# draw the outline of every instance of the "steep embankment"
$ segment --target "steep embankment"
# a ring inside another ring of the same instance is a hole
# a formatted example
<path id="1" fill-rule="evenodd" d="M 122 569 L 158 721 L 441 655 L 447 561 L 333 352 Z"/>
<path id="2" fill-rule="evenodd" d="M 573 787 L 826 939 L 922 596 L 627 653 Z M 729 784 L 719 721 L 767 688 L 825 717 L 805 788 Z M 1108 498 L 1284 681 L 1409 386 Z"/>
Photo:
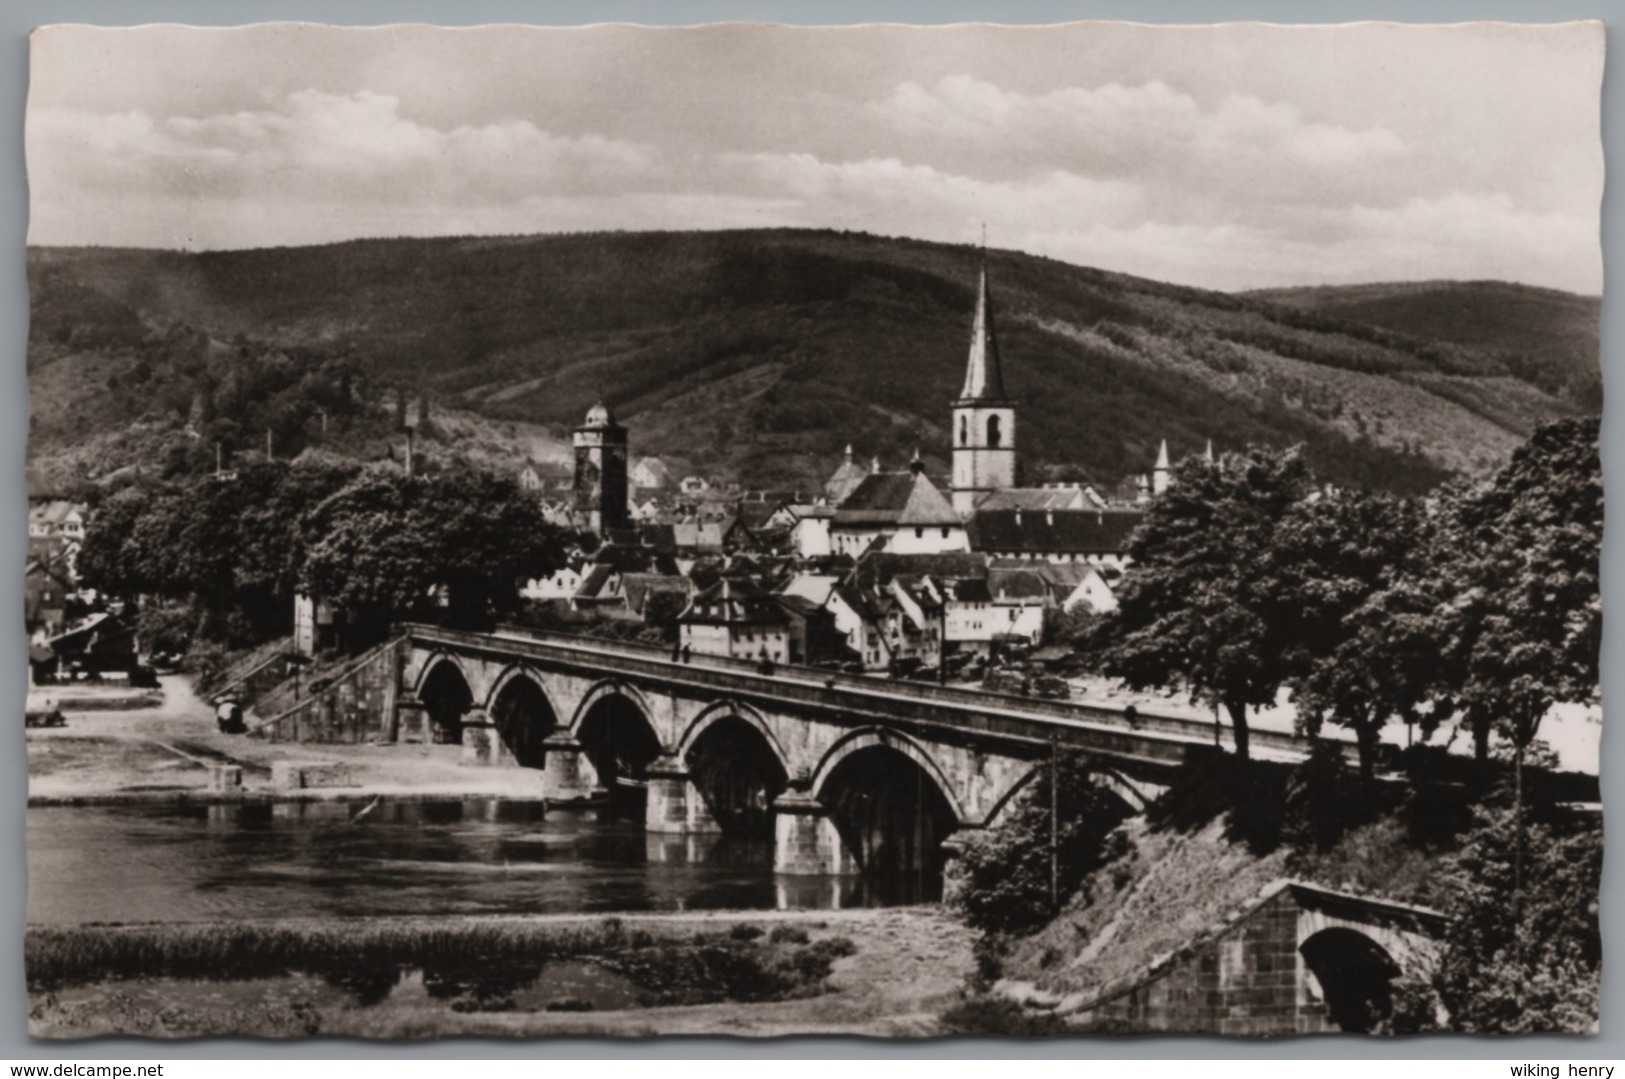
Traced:
<path id="1" fill-rule="evenodd" d="M 843 443 L 895 463 L 918 447 L 939 468 L 946 458 L 948 402 L 959 392 L 979 255 L 974 249 L 857 234 L 778 230 L 366 241 L 326 246 L 196 254 L 136 250 L 34 249 L 28 253 L 33 306 L 30 346 L 36 463 L 70 460 L 69 476 L 164 458 L 171 469 L 213 466 L 212 442 L 254 452 L 270 427 L 286 453 L 311 445 L 359 456 L 384 452 L 393 387 L 405 387 L 469 418 L 467 437 L 437 431 L 428 451 L 448 455 L 485 440 L 488 459 L 518 459 L 528 441 L 553 446 L 602 394 L 633 430 L 634 451 L 758 483 L 822 480 Z M 1008 388 L 1022 402 L 1022 443 L 1030 479 L 1080 478 L 1107 485 L 1146 469 L 1163 437 L 1177 456 L 1203 447 L 1301 443 L 1327 478 L 1415 490 L 1451 471 L 1493 466 L 1537 423 L 1588 404 L 1517 357 L 1523 340 L 1554 318 L 1593 357 L 1596 323 L 1557 303 L 1525 305 L 1526 318 L 1462 341 L 1427 336 L 1434 323 L 1416 319 L 1413 333 L 1261 298 L 1188 289 L 1011 252 L 988 252 Z M 174 448 L 189 420 L 200 449 Z"/>

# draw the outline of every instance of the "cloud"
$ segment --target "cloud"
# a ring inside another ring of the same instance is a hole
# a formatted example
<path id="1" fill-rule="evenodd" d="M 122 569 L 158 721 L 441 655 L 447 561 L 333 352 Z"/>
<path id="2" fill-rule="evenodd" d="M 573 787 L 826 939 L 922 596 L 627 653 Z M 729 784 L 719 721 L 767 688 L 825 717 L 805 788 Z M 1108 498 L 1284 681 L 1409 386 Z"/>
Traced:
<path id="1" fill-rule="evenodd" d="M 188 115 L 35 104 L 27 116 L 32 241 L 206 248 L 325 242 L 362 236 L 781 226 L 835 227 L 969 244 L 986 222 L 990 244 L 1165 280 L 1217 288 L 1450 277 L 1491 277 L 1596 292 L 1602 279 L 1595 206 L 1582 197 L 1552 197 L 1557 184 L 1499 184 L 1508 168 L 1381 125 L 1316 119 L 1290 104 L 1243 92 L 1203 97 L 1156 79 L 1025 93 L 964 74 L 890 83 L 840 99 L 824 90 L 802 100 L 809 121 L 719 128 L 684 118 L 634 138 L 599 134 L 561 101 L 517 95 L 468 123 L 469 112 L 447 109 L 433 122 L 388 93 L 301 88 L 240 108 Z"/>
<path id="2" fill-rule="evenodd" d="M 928 88 L 913 82 L 900 83 L 888 98 L 867 104 L 865 112 L 915 145 L 942 144 L 992 160 L 1021 161 L 1041 159 L 1086 175 L 1109 177 L 1131 176 L 1204 207 L 1221 197 L 1255 198 L 1265 190 L 1274 201 L 1343 202 L 1352 190 L 1390 186 L 1395 164 L 1409 153 L 1405 139 L 1381 126 L 1354 128 L 1308 119 L 1291 105 L 1242 94 L 1227 95 L 1210 107 L 1156 79 L 1134 87 L 1111 82 L 1097 88 L 1067 87 L 1036 94 L 1006 90 L 967 75 L 949 75 Z"/>
<path id="3" fill-rule="evenodd" d="M 254 222 L 313 211 L 324 219 L 341 219 L 346 211 L 372 221 L 391 206 L 404 221 L 439 212 L 447 217 L 517 214 L 530 197 L 595 193 L 610 185 L 625 189 L 658 181 L 660 154 L 650 146 L 594 136 L 558 136 L 524 118 L 439 130 L 403 115 L 397 98 L 365 91 L 343 95 L 307 90 L 288 94 L 266 109 L 196 117 L 153 118 L 141 112 L 103 114 L 66 108 L 37 108 L 29 114 L 27 137 L 37 220 L 48 224 L 86 215 L 79 231 L 105 226 L 114 234 L 144 227 L 164 227 L 164 222 L 110 221 L 97 211 L 145 196 L 156 214 L 178 214 L 185 220 L 168 222 L 167 232 L 186 231 L 192 220 L 226 220 L 230 204 L 238 207 L 253 242 L 290 242 L 263 236 Z"/>

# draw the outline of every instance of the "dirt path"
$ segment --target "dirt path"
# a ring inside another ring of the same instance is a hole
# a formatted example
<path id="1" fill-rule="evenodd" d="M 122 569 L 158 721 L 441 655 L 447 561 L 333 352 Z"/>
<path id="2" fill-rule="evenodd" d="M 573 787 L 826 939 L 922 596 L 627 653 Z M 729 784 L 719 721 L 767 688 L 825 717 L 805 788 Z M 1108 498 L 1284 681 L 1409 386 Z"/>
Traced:
<path id="1" fill-rule="evenodd" d="M 210 762 L 235 763 L 244 768 L 244 792 L 249 795 L 295 794 L 300 797 L 370 797 L 375 795 L 541 797 L 541 774 L 530 769 L 463 766 L 460 747 L 428 745 L 308 745 L 277 743 L 218 731 L 213 708 L 194 694 L 186 677 L 163 677 L 164 702 L 152 709 L 78 711 L 65 701 L 66 727 L 30 729 L 27 733 L 32 804 L 115 798 L 207 797 Z M 272 765 L 282 760 L 347 766 L 351 779 L 347 786 L 295 792 L 273 792 L 270 786 Z"/>

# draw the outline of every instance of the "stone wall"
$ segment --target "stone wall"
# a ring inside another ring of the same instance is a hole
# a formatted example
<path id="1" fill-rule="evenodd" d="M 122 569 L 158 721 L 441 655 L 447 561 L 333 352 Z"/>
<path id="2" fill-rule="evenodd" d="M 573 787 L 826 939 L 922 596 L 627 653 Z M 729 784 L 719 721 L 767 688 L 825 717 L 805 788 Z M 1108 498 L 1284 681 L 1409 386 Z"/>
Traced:
<path id="1" fill-rule="evenodd" d="M 373 650 L 343 672 L 328 687 L 252 729 L 252 734 L 277 742 L 341 743 L 346 744 L 393 741 L 399 665 L 403 660 L 405 641 L 392 641 Z"/>
<path id="2" fill-rule="evenodd" d="M 1157 974 L 1091 1010 L 1087 1018 L 1096 1028 L 1254 1036 L 1286 1035 L 1336 1030 L 1322 1001 L 1308 990 L 1306 971 L 1298 951 L 1299 907 L 1289 889 L 1283 889 L 1223 932 L 1197 942 L 1167 962 Z"/>

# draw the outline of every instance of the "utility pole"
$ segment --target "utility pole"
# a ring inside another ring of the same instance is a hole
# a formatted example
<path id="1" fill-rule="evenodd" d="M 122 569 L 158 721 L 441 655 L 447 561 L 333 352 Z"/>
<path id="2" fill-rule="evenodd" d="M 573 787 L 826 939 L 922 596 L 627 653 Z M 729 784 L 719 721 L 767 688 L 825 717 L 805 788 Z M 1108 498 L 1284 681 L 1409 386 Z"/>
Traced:
<path id="1" fill-rule="evenodd" d="M 273 436 L 271 428 L 267 428 L 266 433 L 266 460 L 269 462 L 274 460 L 273 443 Z"/>
<path id="2" fill-rule="evenodd" d="M 1058 734 L 1051 732 L 1050 775 L 1050 895 L 1052 912 L 1059 912 L 1058 825 Z"/>
<path id="3" fill-rule="evenodd" d="M 217 477 L 223 472 L 223 457 L 221 444 L 218 440 L 215 445 L 216 453 L 216 475 Z"/>
<path id="4" fill-rule="evenodd" d="M 413 427 L 406 427 L 405 432 L 406 439 L 404 464 L 405 474 L 409 479 L 414 474 L 414 431 Z"/>

